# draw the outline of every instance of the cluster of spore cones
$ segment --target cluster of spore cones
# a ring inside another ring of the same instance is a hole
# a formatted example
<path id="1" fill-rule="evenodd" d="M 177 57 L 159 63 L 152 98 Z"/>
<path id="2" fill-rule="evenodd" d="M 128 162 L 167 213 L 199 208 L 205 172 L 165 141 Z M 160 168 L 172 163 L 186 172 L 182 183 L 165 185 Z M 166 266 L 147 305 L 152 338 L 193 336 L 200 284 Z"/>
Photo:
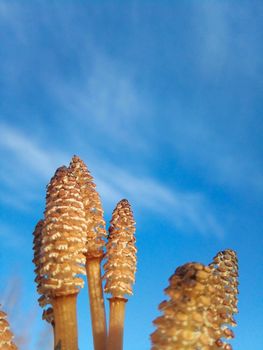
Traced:
<path id="1" fill-rule="evenodd" d="M 92 176 L 83 161 L 74 155 L 69 165 L 58 168 L 47 186 L 44 216 L 35 226 L 33 246 L 37 291 L 40 295 L 38 301 L 43 310 L 42 318 L 52 326 L 55 350 L 78 350 L 77 306 L 77 297 L 87 277 L 94 350 L 123 350 L 123 342 L 125 307 L 129 296 L 133 294 L 136 268 L 135 223 L 132 210 L 128 200 L 123 199 L 115 206 L 107 233 L 101 201 Z M 233 349 L 227 340 L 234 337 L 231 327 L 236 325 L 233 315 L 237 313 L 238 275 L 237 257 L 233 250 L 229 249 L 218 253 L 208 266 L 192 262 L 177 268 L 169 280 L 169 285 L 165 290 L 168 299 L 160 303 L 159 308 L 161 315 L 153 321 L 156 330 L 151 334 L 151 350 L 228 350 Z M 0 350 L 17 349 L 5 313 L 0 310 Z M 109 294 L 109 319 L 106 318 L 104 293 Z M 134 343 L 134 350 L 144 350 L 137 348 Z"/>

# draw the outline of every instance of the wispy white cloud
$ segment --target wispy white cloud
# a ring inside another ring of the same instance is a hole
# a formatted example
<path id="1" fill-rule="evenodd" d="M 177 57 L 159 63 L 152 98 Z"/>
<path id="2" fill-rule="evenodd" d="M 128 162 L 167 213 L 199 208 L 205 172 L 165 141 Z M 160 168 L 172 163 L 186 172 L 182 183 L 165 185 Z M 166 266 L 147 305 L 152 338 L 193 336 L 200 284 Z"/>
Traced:
<path id="1" fill-rule="evenodd" d="M 96 147 L 103 151 L 114 150 L 115 154 L 121 149 L 130 152 L 134 161 L 138 153 L 147 161 L 155 152 L 161 149 L 164 136 L 170 147 L 166 152 L 176 152 L 176 157 L 182 158 L 184 162 L 201 168 L 209 182 L 239 189 L 250 186 L 256 191 L 263 188 L 262 172 L 259 165 L 259 161 L 252 153 L 248 154 L 239 145 L 235 145 L 236 139 L 229 134 L 227 138 L 219 130 L 228 120 L 216 120 L 207 116 L 203 118 L 194 118 L 197 112 L 194 108 L 190 110 L 182 108 L 176 116 L 172 115 L 167 123 L 160 123 L 160 116 L 154 113 L 155 102 L 144 93 L 132 73 L 140 68 L 136 66 L 128 66 L 121 60 L 107 53 L 90 38 L 83 40 L 84 34 L 70 29 L 74 15 L 69 11 L 60 16 L 58 8 L 54 7 L 60 26 L 67 36 L 66 49 L 74 45 L 75 34 L 82 43 L 81 51 L 73 48 L 78 69 L 76 77 L 68 79 L 65 75 L 53 74 L 49 72 L 58 72 L 56 59 L 44 56 L 51 71 L 39 76 L 43 87 L 56 106 L 56 111 L 52 117 L 59 120 L 62 130 L 69 135 L 67 141 L 73 148 L 88 148 L 93 152 Z M 258 57 L 256 45 L 259 41 L 243 40 L 245 32 L 237 33 L 233 21 L 233 12 L 230 4 L 205 1 L 201 5 L 193 6 L 197 37 L 193 35 L 192 41 L 198 47 L 198 54 L 195 58 L 204 73 L 215 79 L 215 74 L 220 73 L 231 63 L 232 70 L 248 72 L 247 62 L 256 68 L 257 64 L 249 56 Z M 42 142 L 31 148 L 32 139 L 27 135 L 16 135 L 14 130 L 10 130 L 4 125 L 0 125 L 0 135 L 5 134 L 0 144 L 14 156 L 21 147 L 24 151 L 16 162 L 31 168 L 36 175 L 47 179 L 57 165 L 66 161 L 68 155 L 57 151 L 49 157 L 43 144 L 49 136 L 45 134 Z M 29 29 L 26 25 L 26 13 L 17 10 L 17 6 L 6 6 L 2 7 L 2 16 L 15 32 L 17 41 L 22 41 L 29 35 Z M 38 4 L 43 6 L 39 23 L 40 28 L 51 29 L 55 22 L 46 15 L 45 5 Z M 251 12 L 247 13 L 239 7 L 237 16 L 251 17 Z M 239 123 L 239 117 L 232 116 L 231 121 L 232 127 L 245 122 Z M 236 57 L 244 57 L 243 53 L 248 55 L 246 60 L 242 59 L 235 63 Z M 16 70 L 17 65 L 8 60 L 9 64 Z M 177 108 L 172 105 L 172 113 L 177 114 Z M 237 38 L 234 44 L 230 42 L 230 38 Z M 14 20 L 19 15 L 19 21 Z M 241 42 L 246 42 L 247 48 Z M 26 175 L 23 181 L 28 181 Z M 16 139 L 16 143 L 11 139 Z"/>
<path id="2" fill-rule="evenodd" d="M 27 89 L 28 79 L 37 83 L 52 106 L 53 103 L 57 112 L 53 112 L 52 118 L 63 130 L 71 133 L 70 137 L 77 144 L 79 140 L 79 131 L 87 130 L 88 134 L 86 140 L 89 144 L 93 142 L 92 137 L 100 138 L 101 147 L 114 148 L 120 146 L 124 148 L 144 150 L 148 149 L 148 142 L 139 134 L 144 125 L 141 121 L 149 121 L 151 110 L 151 106 L 143 91 L 140 91 L 131 71 L 125 64 L 105 52 L 96 44 L 96 40 L 87 39 L 86 33 L 80 32 L 77 26 L 72 26 L 71 12 L 64 11 L 62 17 L 60 9 L 53 4 L 53 16 L 57 17 L 50 20 L 50 9 L 39 3 L 39 18 L 35 25 L 37 29 L 33 32 L 28 24 L 35 10 L 31 8 L 27 11 L 19 7 L 5 6 L 2 15 L 5 24 L 6 32 L 11 32 L 13 40 L 21 49 L 19 60 L 13 49 L 9 37 L 5 37 L 5 46 L 8 52 L 3 55 L 0 79 L 14 92 L 18 94 L 18 100 L 23 88 Z M 64 62 L 71 53 L 74 57 L 76 66 L 75 77 L 70 77 L 66 74 L 61 74 L 60 69 L 61 62 Z M 55 51 L 48 51 L 38 44 L 42 33 L 47 31 L 53 34 L 49 37 L 57 44 Z M 34 62 L 43 59 L 44 65 L 40 71 Z M 62 42 L 55 34 L 61 31 L 65 34 Z M 81 42 L 81 51 L 75 43 L 76 36 Z M 28 58 L 33 60 L 30 71 L 28 71 Z M 35 125 L 35 117 L 29 114 L 30 121 Z M 48 129 L 47 123 L 42 119 L 42 125 Z M 66 57 L 60 57 L 62 51 Z M 149 131 L 149 126 L 144 132 Z M 23 147 L 27 147 L 24 141 Z M 57 25 L 59 29 L 53 27 Z"/>
<path id="3" fill-rule="evenodd" d="M 170 189 L 160 182 L 153 178 L 140 176 L 140 174 L 131 174 L 123 169 L 108 162 L 103 159 L 97 159 L 91 158 L 90 163 L 96 175 L 96 180 L 101 195 L 105 202 L 114 205 L 123 197 L 126 197 L 132 201 L 136 207 L 157 213 L 177 226 L 182 229 L 192 230 L 204 234 L 210 233 L 220 236 L 223 231 L 221 227 L 212 213 L 207 202 L 204 195 L 199 193 L 190 193 L 178 190 Z M 26 175 L 30 178 L 37 173 L 42 175 L 39 180 L 39 183 L 51 175 L 66 156 L 55 152 L 51 149 L 48 151 L 41 147 L 38 142 L 29 141 L 21 132 L 9 126 L 1 126 L 1 134 L 0 151 L 2 147 L 10 155 L 4 159 L 9 160 L 13 165 L 11 176 L 20 181 L 21 171 L 17 173 L 16 161 L 18 160 L 26 170 Z M 17 197 L 12 189 L 12 196 L 9 198 L 7 193 L 6 197 L 0 197 L 0 200 L 5 202 L 8 197 L 10 205 L 15 204 L 18 209 L 20 203 L 29 203 L 36 198 L 27 196 L 29 183 L 25 191 L 20 192 L 17 188 Z M 70 156 L 68 156 L 65 164 L 69 164 Z"/>
<path id="4" fill-rule="evenodd" d="M 92 143 L 94 135 L 103 147 L 114 148 L 120 147 L 134 150 L 149 151 L 150 146 L 146 137 L 151 131 L 152 106 L 145 91 L 137 84 L 130 65 L 125 64 L 122 60 L 107 53 L 97 44 L 97 39 L 80 30 L 75 22 L 78 17 L 79 8 L 61 12 L 59 7 L 53 4 L 50 16 L 50 8 L 42 2 L 38 2 L 35 8 L 31 6 L 27 12 L 23 6 L 3 6 L 2 16 L 6 27 L 12 34 L 16 45 L 21 45 L 21 54 L 19 60 L 10 47 L 9 37 L 5 37 L 5 45 L 10 50 L 10 54 L 4 55 L 5 69 L 0 68 L 1 76 L 6 78 L 6 84 L 20 93 L 22 86 L 27 84 L 28 79 L 36 80 L 43 90 L 47 99 L 56 106 L 56 112 L 52 117 L 64 130 L 69 130 L 75 143 L 79 142 L 79 132 L 86 129 L 88 133 L 87 142 Z M 76 63 L 75 77 L 60 73 L 61 62 L 67 59 L 72 59 L 71 53 Z M 56 43 L 56 51 L 46 51 L 39 43 L 42 32 L 52 33 L 49 38 Z M 44 67 L 40 70 L 32 63 L 32 69 L 29 73 L 27 63 L 30 57 L 34 57 L 36 62 L 43 59 Z M 28 25 L 37 7 L 39 15 L 35 31 Z M 63 40 L 58 36 L 61 31 L 64 35 Z M 31 115 L 33 125 L 35 120 Z M 81 50 L 78 48 L 81 41 Z M 37 73 L 31 76 L 32 71 Z M 31 45 L 26 45 L 28 40 Z M 147 122 L 149 127 L 144 127 Z M 65 56 L 61 57 L 61 51 Z"/>
<path id="5" fill-rule="evenodd" d="M 38 195 L 45 186 L 57 167 L 61 166 L 67 162 L 69 157 L 62 152 L 44 146 L 44 144 L 33 139 L 33 136 L 10 125 L 1 123 L 0 126 L 0 145 L 1 167 L 0 176 L 1 186 L 0 201 L 3 205 L 28 212 L 32 210 L 32 203 L 39 202 Z"/>
<path id="6" fill-rule="evenodd" d="M 18 170 L 20 164 L 23 164 L 24 169 L 36 173 L 41 177 L 46 179 L 50 174 L 58 163 L 58 159 L 61 163 L 66 157 L 62 152 L 56 151 L 49 152 L 32 140 L 32 135 L 27 135 L 22 132 L 20 132 L 16 129 L 5 124 L 0 124 L 0 148 L 6 155 L 10 155 L 14 161 L 13 163 L 14 167 Z M 17 168 L 15 160 L 17 163 Z"/>
<path id="7" fill-rule="evenodd" d="M 212 212 L 211 205 L 203 193 L 193 192 L 189 192 L 168 187 L 156 179 L 142 176 L 138 174 L 131 174 L 117 167 L 101 162 L 105 165 L 96 169 L 98 174 L 98 188 L 101 189 L 102 197 L 110 201 L 112 205 L 124 197 L 130 200 L 138 209 L 147 210 L 153 214 L 158 214 L 160 218 L 163 218 L 172 224 L 183 232 L 195 232 L 201 234 L 215 235 L 221 238 L 224 234 L 224 229 Z M 107 188 L 106 197 L 103 190 L 107 182 Z"/>
<path id="8" fill-rule="evenodd" d="M 47 85 L 57 103 L 59 103 L 63 114 L 65 110 L 74 122 L 67 121 L 68 125 L 78 124 L 75 135 L 82 128 L 87 129 L 89 134 L 87 138 L 91 145 L 93 134 L 99 140 L 98 144 L 103 145 L 105 149 L 111 148 L 132 149 L 132 157 L 136 159 L 136 152 L 141 152 L 139 156 L 149 159 L 155 150 L 160 151 L 163 140 L 159 141 L 160 135 L 171 147 L 166 151 L 171 152 L 176 151 L 176 157 L 181 158 L 188 168 L 200 168 L 205 179 L 214 184 L 218 184 L 232 190 L 241 190 L 244 194 L 250 186 L 255 192 L 263 190 L 263 178 L 259 158 L 252 152 L 247 152 L 246 147 L 237 141 L 238 137 L 231 132 L 231 128 L 240 128 L 240 134 L 246 134 L 246 120 L 240 121 L 240 117 L 235 115 L 231 116 L 231 120 L 212 118 L 204 110 L 204 115 L 199 118 L 198 113 L 194 108 L 181 108 L 181 115 L 171 115 L 167 124 L 159 122 L 161 117 L 154 112 L 155 101 L 142 93 L 132 76 L 132 71 L 116 58 L 105 54 L 95 45 L 88 41 L 81 51 L 78 60 L 81 74 L 79 79 L 69 81 L 51 79 Z M 258 56 L 259 48 L 252 40 L 242 40 L 247 36 L 243 29 L 239 34 L 233 24 L 233 7 L 229 4 L 213 3 L 206 1 L 200 5 L 194 6 L 197 31 L 197 37 L 193 35 L 193 42 L 197 47 L 198 54 L 195 58 L 199 69 L 206 79 L 216 80 L 229 67 L 232 73 L 249 72 L 258 68 L 259 62 L 249 56 Z M 252 12 L 247 13 L 241 6 L 238 10 L 238 17 L 248 19 Z M 177 108 L 173 106 L 173 113 L 177 113 Z M 254 30 L 249 28 L 251 38 Z M 244 47 L 243 41 L 246 41 L 247 48 Z M 237 62 L 236 57 L 243 57 Z M 89 65 L 85 64 L 89 58 Z M 225 126 L 229 125 L 229 131 Z"/>
<path id="9" fill-rule="evenodd" d="M 136 84 L 131 74 L 125 66 L 119 62 L 114 62 L 113 58 L 103 53 L 95 46 L 88 44 L 79 58 L 81 74 L 80 79 L 67 82 L 63 79 L 59 81 L 50 79 L 47 84 L 49 92 L 51 90 L 52 97 L 60 106 L 61 110 L 69 116 L 68 124 L 71 124 L 70 119 L 74 120 L 74 125 L 76 122 L 83 127 L 89 130 L 89 135 L 95 134 L 100 136 L 100 143 L 110 148 L 118 146 L 124 148 L 131 148 L 134 150 L 149 150 L 149 144 L 145 137 L 142 137 L 142 132 L 147 135 L 150 129 L 151 121 L 152 106 L 149 100 Z M 90 65 L 85 64 L 89 56 L 90 61 Z M 149 123 L 148 128 L 144 129 L 145 123 Z"/>
<path id="10" fill-rule="evenodd" d="M 182 115 L 172 119 L 166 124 L 158 124 L 160 117 L 153 112 L 154 103 L 139 88 L 132 74 L 132 70 L 116 57 L 107 54 L 93 42 L 90 38 L 86 41 L 82 40 L 82 49 L 75 52 L 78 66 L 78 76 L 73 79 L 62 75 L 41 75 L 41 82 L 57 107 L 54 118 L 59 118 L 63 128 L 71 131 L 68 141 L 69 149 L 74 147 L 78 142 L 90 146 L 92 157 L 90 163 L 98 174 L 97 181 L 104 198 L 111 203 L 124 195 L 132 199 L 140 206 L 159 213 L 164 216 L 174 217 L 177 226 L 190 226 L 203 233 L 211 231 L 219 235 L 222 229 L 209 208 L 208 201 L 203 193 L 189 193 L 176 189 L 176 182 L 172 190 L 167 188 L 162 182 L 152 178 L 138 178 L 109 163 L 101 167 L 104 162 L 103 155 L 98 163 L 93 151 L 97 146 L 105 149 L 112 148 L 131 149 L 134 160 L 138 151 L 146 160 L 158 145 L 159 134 L 164 136 L 170 147 L 169 152 L 174 152 L 188 166 L 200 167 L 210 182 L 238 189 L 248 186 L 258 189 L 263 188 L 263 181 L 257 162 L 253 157 L 241 155 L 230 138 L 228 140 L 218 132 L 219 120 L 212 126 L 209 119 L 188 118 L 190 112 L 182 109 Z M 50 147 L 45 147 L 48 136 L 44 135 L 43 142 L 5 124 L 0 124 L 0 147 L 12 160 L 11 165 L 5 162 L 1 176 L 7 187 L 16 186 L 16 168 L 20 169 L 19 174 L 28 189 L 32 181 L 48 181 L 56 167 L 68 161 L 71 154 L 54 150 L 50 141 Z M 195 10 L 200 41 L 193 37 L 193 42 L 200 45 L 198 49 L 201 69 L 211 75 L 222 70 L 241 48 L 237 44 L 235 54 L 229 55 L 229 38 L 233 37 L 231 21 L 231 12 L 228 4 L 217 4 L 206 1 Z M 65 17 L 59 17 L 60 25 L 67 34 L 67 45 L 73 45 L 74 31 L 70 34 L 68 28 L 71 20 L 69 12 Z M 7 22 L 12 24 L 15 30 L 16 26 L 12 12 L 18 17 L 16 8 L 4 8 L 4 16 Z M 44 28 L 51 28 L 53 24 L 42 12 L 41 23 Z M 28 28 L 24 26 L 17 35 L 17 39 L 23 41 L 28 34 Z M 15 203 L 15 197 L 2 195 L 2 201 Z M 160 129 L 151 132 L 151 125 L 160 125 Z M 118 173 L 117 181 L 110 175 Z M 135 189 L 141 195 L 136 198 Z M 20 24 L 25 25 L 25 17 Z M 6 177 L 6 173 L 14 175 Z M 195 115 L 194 109 L 191 113 Z"/>

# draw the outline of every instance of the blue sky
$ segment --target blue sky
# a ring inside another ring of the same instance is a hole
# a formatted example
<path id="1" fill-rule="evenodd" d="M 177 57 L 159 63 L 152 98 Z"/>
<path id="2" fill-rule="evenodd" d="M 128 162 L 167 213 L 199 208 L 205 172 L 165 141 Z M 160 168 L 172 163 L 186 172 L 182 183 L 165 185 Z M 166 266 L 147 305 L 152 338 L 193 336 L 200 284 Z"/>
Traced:
<path id="1" fill-rule="evenodd" d="M 85 161 L 94 178 L 103 201 L 107 221 L 117 201 L 125 197 L 131 202 L 137 224 L 138 269 L 134 295 L 127 304 L 125 350 L 145 350 L 150 348 L 149 335 L 153 330 L 152 320 L 159 315 L 157 306 L 164 298 L 163 290 L 176 267 L 190 261 L 209 263 L 217 251 L 227 248 L 236 249 L 240 264 L 240 290 L 238 324 L 234 348 L 240 350 L 262 350 L 262 295 L 263 281 L 262 203 L 263 185 L 262 159 L 263 17 L 263 5 L 261 1 L 204 0 L 200 1 L 63 1 L 0 1 L 0 154 L 1 158 L 0 179 L 0 261 L 1 301 L 7 304 L 13 326 L 18 335 L 22 332 L 36 335 L 21 350 L 46 349 L 44 343 L 38 343 L 40 338 L 47 340 L 47 329 L 41 320 L 41 311 L 37 305 L 32 262 L 32 231 L 37 221 L 42 217 L 45 203 L 45 187 L 57 167 L 69 163 L 71 156 L 76 153 Z M 91 348 L 91 334 L 88 314 L 87 287 L 79 295 L 79 317 L 80 349 Z M 16 294 L 22 295 L 20 302 L 16 300 Z"/>

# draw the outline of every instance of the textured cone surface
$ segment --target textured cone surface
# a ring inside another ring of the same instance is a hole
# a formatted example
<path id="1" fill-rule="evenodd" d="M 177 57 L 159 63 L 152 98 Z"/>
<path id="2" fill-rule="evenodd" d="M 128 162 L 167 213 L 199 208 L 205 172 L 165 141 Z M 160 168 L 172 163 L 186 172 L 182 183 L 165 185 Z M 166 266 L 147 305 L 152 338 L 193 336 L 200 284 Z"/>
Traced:
<path id="1" fill-rule="evenodd" d="M 87 250 L 86 254 L 87 258 L 102 257 L 104 253 L 103 250 L 105 246 L 106 231 L 105 226 L 105 221 L 103 217 L 104 213 L 102 209 L 101 201 L 92 177 L 84 162 L 78 157 L 74 156 L 70 164 L 70 170 L 71 168 L 74 175 L 75 175 L 80 188 L 85 211 L 85 215 L 87 223 L 87 241 L 86 246 Z"/>
<path id="2" fill-rule="evenodd" d="M 215 288 L 215 296 L 213 300 L 214 310 L 213 310 L 217 316 L 217 322 L 222 325 L 220 329 L 219 336 L 217 343 L 221 346 L 222 349 L 231 349 L 230 345 L 222 341 L 222 338 L 230 339 L 234 337 L 233 331 L 226 325 L 234 326 L 237 324 L 232 316 L 238 312 L 237 306 L 238 296 L 238 262 L 236 254 L 233 250 L 228 249 L 218 253 L 214 258 L 212 263 L 210 264 L 210 268 L 212 269 Z"/>
<path id="3" fill-rule="evenodd" d="M 169 280 L 170 284 L 164 291 L 171 299 L 163 302 L 158 307 L 164 313 L 153 322 L 157 328 L 155 332 L 151 335 L 152 343 L 152 350 L 173 350 L 171 349 L 192 350 L 232 350 L 231 345 L 223 341 L 222 338 L 230 339 L 234 337 L 232 330 L 227 327 L 227 325 L 236 325 L 233 317 L 233 313 L 237 312 L 237 278 L 238 274 L 237 267 L 237 259 L 235 253 L 230 250 L 226 250 L 217 254 L 212 264 L 207 266 L 197 263 L 192 263 L 186 264 L 178 268 Z"/>
<path id="4" fill-rule="evenodd" d="M 135 280 L 136 264 L 136 254 L 137 250 L 135 246 L 135 223 L 130 205 L 127 200 L 122 200 L 117 205 L 113 213 L 110 225 L 108 242 L 106 246 L 106 262 L 104 266 L 105 273 L 103 278 L 107 281 L 104 288 L 106 293 L 111 293 L 113 297 L 124 297 L 125 294 L 132 295 L 132 286 Z"/>
<path id="5" fill-rule="evenodd" d="M 65 167 L 61 167 L 56 171 L 47 188 L 45 216 L 44 224 L 42 230 L 42 244 L 40 261 L 41 265 L 40 270 L 41 279 L 40 284 L 39 293 L 50 297 L 66 295 L 77 293 L 80 287 L 83 287 L 83 280 L 75 275 L 81 274 L 85 274 L 85 258 L 84 254 L 86 250 L 85 246 L 86 242 L 86 237 L 85 233 L 87 228 L 84 209 L 79 187 L 76 181 L 75 177 L 69 169 Z"/>
<path id="6" fill-rule="evenodd" d="M 155 332 L 151 335 L 152 345 L 152 350 L 170 350 L 174 349 L 187 350 L 201 350 L 219 349 L 215 343 L 218 338 L 218 326 L 216 322 L 216 318 L 210 309 L 214 289 L 212 279 L 212 272 L 210 268 L 198 263 L 188 263 L 178 268 L 169 280 L 170 284 L 164 291 L 171 299 L 163 302 L 158 307 L 164 313 L 153 322 L 157 328 Z"/>
<path id="7" fill-rule="evenodd" d="M 0 310 L 0 349 L 3 350 L 16 350 L 18 349 L 16 345 L 13 342 L 13 333 L 11 332 L 9 324 L 7 320 L 7 316 L 6 313 Z"/>
<path id="8" fill-rule="evenodd" d="M 41 265 L 42 244 L 42 231 L 44 223 L 44 220 L 40 220 L 37 224 L 33 233 L 34 238 L 33 242 L 33 246 L 34 256 L 33 262 L 35 265 L 35 269 L 34 271 L 36 276 L 35 281 L 37 285 L 37 290 L 41 290 L 42 284 L 41 286 L 41 281 L 42 283 L 44 277 L 40 272 L 42 264 Z M 49 304 L 50 302 L 49 297 L 43 294 L 42 294 L 40 298 L 38 300 L 40 306 L 43 307 Z"/>

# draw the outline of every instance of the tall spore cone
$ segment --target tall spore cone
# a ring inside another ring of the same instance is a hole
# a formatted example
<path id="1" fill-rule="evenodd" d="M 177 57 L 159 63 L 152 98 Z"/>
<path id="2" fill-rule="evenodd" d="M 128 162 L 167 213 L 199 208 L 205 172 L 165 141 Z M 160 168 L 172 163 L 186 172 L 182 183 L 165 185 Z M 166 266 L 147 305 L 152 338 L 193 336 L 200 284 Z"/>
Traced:
<path id="1" fill-rule="evenodd" d="M 107 245 L 106 258 L 107 260 L 104 266 L 105 273 L 104 278 L 106 282 L 104 289 L 106 293 L 110 293 L 114 297 L 123 297 L 126 295 L 132 295 L 132 286 L 135 282 L 136 262 L 136 254 L 137 250 L 135 246 L 135 223 L 129 202 L 125 199 L 122 199 L 117 205 L 113 213 L 109 230 L 109 237 Z"/>
<path id="2" fill-rule="evenodd" d="M 110 299 L 110 319 L 108 343 L 108 350 L 121 350 L 123 347 L 123 331 L 125 307 L 126 300 L 124 296 L 132 294 L 132 286 L 135 280 L 136 264 L 136 254 L 137 250 L 135 246 L 135 223 L 129 202 L 125 198 L 119 202 L 114 210 L 110 224 L 108 242 L 106 246 L 106 262 L 104 266 L 105 273 L 104 278 L 106 282 L 104 290 L 112 295 Z"/>
<path id="3" fill-rule="evenodd" d="M 98 193 L 96 190 L 96 186 L 90 173 L 87 167 L 83 161 L 77 156 L 73 156 L 72 160 L 70 164 L 70 168 L 75 176 L 80 187 L 82 199 L 83 201 L 87 223 L 87 232 L 86 230 L 87 240 L 86 247 L 87 249 L 86 253 L 86 257 L 89 258 L 102 257 L 104 253 L 105 241 L 106 236 L 105 221 L 103 216 L 104 214 L 102 207 L 100 198 Z"/>
<path id="4" fill-rule="evenodd" d="M 86 268 L 89 291 L 89 298 L 91 314 L 94 346 L 95 350 L 105 350 L 106 346 L 107 334 L 106 318 L 101 276 L 101 261 L 104 255 L 104 251 L 106 235 L 105 222 L 100 198 L 92 177 L 84 162 L 77 156 L 73 156 L 72 160 L 69 167 L 75 176 L 78 184 L 80 188 L 82 200 L 84 205 L 85 217 L 87 222 L 86 239 L 87 237 L 86 248 Z"/>
<path id="5" fill-rule="evenodd" d="M 210 350 L 214 350 L 219 349 L 216 344 L 216 340 L 218 336 L 217 332 L 219 327 L 217 323 L 216 317 L 210 309 L 215 288 L 211 279 L 212 274 L 210 268 L 198 263 L 188 263 L 178 268 L 169 280 L 170 284 L 165 290 L 165 294 L 171 299 L 162 302 L 158 309 L 162 311 L 163 315 L 155 319 L 154 323 L 157 328 L 155 332 L 151 335 L 152 345 L 152 350 L 191 350 L 195 349 Z"/>
<path id="6" fill-rule="evenodd" d="M 17 346 L 14 344 L 13 339 L 14 338 L 13 334 L 10 329 L 9 322 L 7 321 L 7 317 L 6 313 L 1 310 L 0 311 L 0 349 L 3 350 L 18 350 Z"/>
<path id="7" fill-rule="evenodd" d="M 44 224 L 42 230 L 42 250 L 43 254 L 40 260 L 41 264 L 40 272 L 44 277 L 41 290 L 47 295 L 51 297 L 60 296 L 78 293 L 80 288 L 84 283 L 82 278 L 76 277 L 79 274 L 85 274 L 84 266 L 85 262 L 84 254 L 86 250 L 85 245 L 86 242 L 85 231 L 87 227 L 85 217 L 84 208 L 81 197 L 80 192 L 72 172 L 65 167 L 61 167 L 56 171 L 47 188 L 45 216 Z"/>
<path id="8" fill-rule="evenodd" d="M 45 218 L 42 230 L 42 242 L 40 263 L 41 263 L 40 273 L 42 277 L 39 293 L 48 297 L 51 301 L 54 310 L 55 324 L 55 344 L 60 346 L 62 350 L 77 350 L 77 344 L 76 298 L 79 290 L 84 284 L 83 279 L 76 276 L 80 274 L 85 274 L 85 258 L 84 254 L 86 250 L 86 232 L 87 228 L 84 209 L 79 187 L 71 170 L 65 167 L 61 167 L 56 171 L 47 188 Z"/>
<path id="9" fill-rule="evenodd" d="M 214 284 L 216 288 L 215 292 L 215 296 L 213 300 L 214 309 L 213 310 L 217 316 L 217 322 L 221 325 L 220 330 L 218 333 L 218 338 L 217 343 L 219 348 L 226 349 L 231 349 L 231 345 L 225 342 L 220 338 L 225 338 L 230 339 L 234 337 L 233 331 L 227 326 L 236 326 L 236 322 L 232 316 L 238 312 L 237 306 L 238 298 L 238 262 L 236 254 L 232 249 L 228 249 L 218 253 L 214 258 L 212 263 L 210 265 L 213 274 Z"/>

